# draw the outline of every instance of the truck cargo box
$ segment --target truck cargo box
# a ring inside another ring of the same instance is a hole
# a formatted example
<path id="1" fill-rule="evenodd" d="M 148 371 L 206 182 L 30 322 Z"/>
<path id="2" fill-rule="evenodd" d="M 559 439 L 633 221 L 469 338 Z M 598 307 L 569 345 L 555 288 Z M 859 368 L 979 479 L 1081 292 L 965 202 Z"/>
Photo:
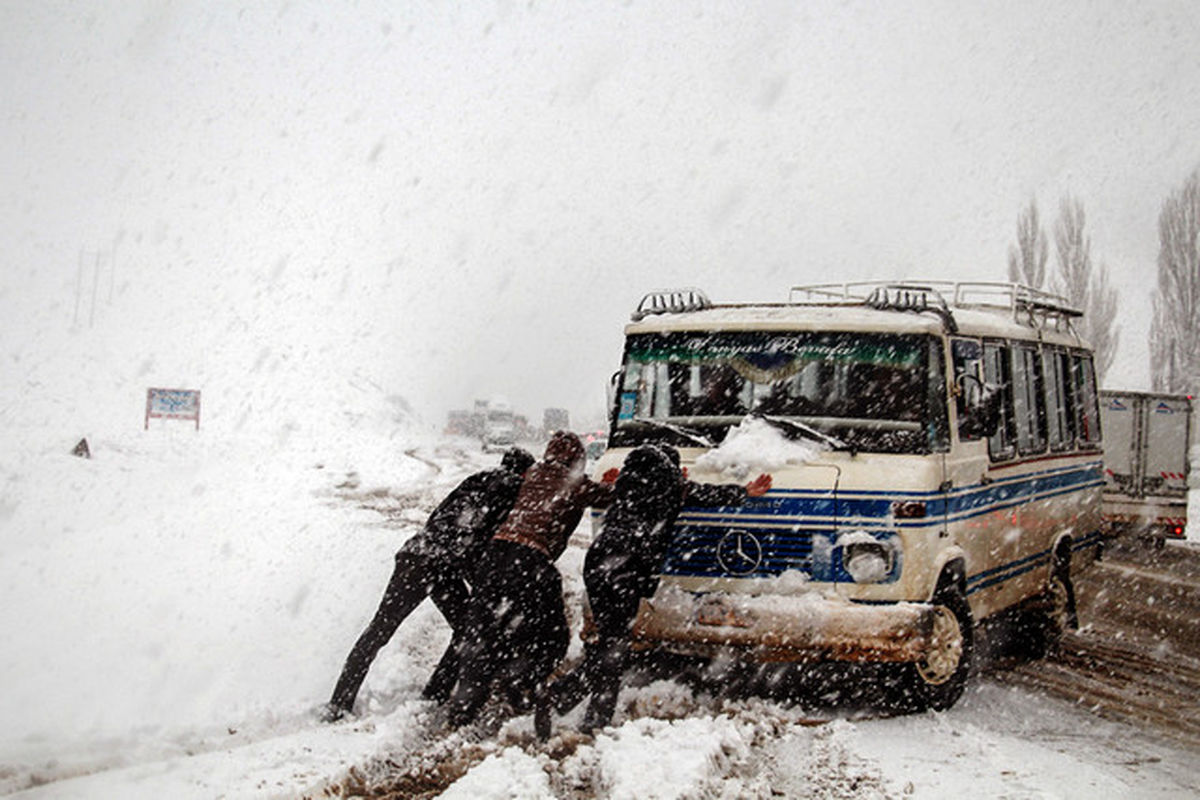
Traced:
<path id="1" fill-rule="evenodd" d="M 1101 395 L 1101 418 L 1104 441 L 1105 489 L 1103 497 L 1103 517 L 1112 535 L 1134 535 L 1162 541 L 1166 538 L 1184 538 L 1187 521 L 1189 458 L 1189 444 L 1191 440 L 1192 401 L 1190 396 L 1113 390 L 1102 390 Z"/>

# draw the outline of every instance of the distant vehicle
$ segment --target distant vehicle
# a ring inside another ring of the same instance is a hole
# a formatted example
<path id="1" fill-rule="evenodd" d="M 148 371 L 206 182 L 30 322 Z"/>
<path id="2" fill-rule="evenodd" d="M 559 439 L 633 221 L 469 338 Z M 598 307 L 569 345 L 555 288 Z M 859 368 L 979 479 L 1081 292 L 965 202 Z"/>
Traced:
<path id="1" fill-rule="evenodd" d="M 1105 438 L 1103 516 L 1111 535 L 1135 535 L 1161 545 L 1167 538 L 1184 539 L 1187 522 L 1189 461 L 1192 414 L 1192 397 L 1184 395 L 1105 390 L 1101 394 L 1101 418 Z"/>
<path id="2" fill-rule="evenodd" d="M 1075 622 L 1073 576 L 1093 561 L 1101 543 L 1102 450 L 1092 351 L 1071 325 L 1082 314 L 1064 299 L 1030 287 L 998 283 L 876 282 L 794 288 L 788 302 L 713 304 L 698 289 L 653 293 L 644 297 L 625 331 L 624 357 L 613 382 L 608 449 L 592 469 L 595 475 L 619 466 L 633 447 L 662 441 L 677 447 L 693 481 L 723 482 L 729 479 L 703 459 L 748 417 L 756 417 L 784 437 L 803 443 L 812 456 L 772 470 L 773 486 L 767 494 L 734 508 L 684 508 L 673 530 L 657 594 L 641 605 L 634 632 L 636 646 L 717 658 L 727 656 L 760 661 L 841 661 L 892 664 L 902 707 L 946 709 L 960 698 L 970 669 L 975 623 L 992 615 L 1017 610 L 1035 619 L 1039 650 Z"/>
<path id="3" fill-rule="evenodd" d="M 516 420 L 513 410 L 505 404 L 494 404 L 489 406 L 486 412 L 482 440 L 483 449 L 489 452 L 502 451 L 515 445 L 517 439 Z"/>

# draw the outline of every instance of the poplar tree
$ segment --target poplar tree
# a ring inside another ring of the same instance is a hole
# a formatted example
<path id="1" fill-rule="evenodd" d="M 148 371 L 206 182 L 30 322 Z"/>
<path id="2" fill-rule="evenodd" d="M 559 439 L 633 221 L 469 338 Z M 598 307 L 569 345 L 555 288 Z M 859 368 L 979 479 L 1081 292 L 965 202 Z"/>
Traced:
<path id="1" fill-rule="evenodd" d="M 1117 292 L 1109 285 L 1107 264 L 1095 269 L 1091 258 L 1090 239 L 1085 233 L 1086 215 L 1082 204 L 1077 198 L 1066 196 L 1060 202 L 1059 215 L 1054 228 L 1058 273 L 1057 283 L 1059 292 L 1074 306 L 1084 313 L 1083 319 L 1076 326 L 1081 336 L 1090 343 L 1094 351 L 1097 377 L 1101 382 L 1113 362 L 1119 337 L 1119 328 L 1116 324 Z"/>
<path id="2" fill-rule="evenodd" d="M 1200 167 L 1187 178 L 1182 187 L 1164 201 L 1159 218 L 1160 249 L 1158 257 L 1157 285 L 1153 300 L 1153 317 L 1149 337 L 1153 386 L 1157 391 L 1194 394 L 1200 389 L 1200 251 Z"/>
<path id="3" fill-rule="evenodd" d="M 1045 281 L 1045 270 L 1048 257 L 1048 245 L 1046 236 L 1040 223 L 1035 199 L 1031 199 L 1028 207 L 1019 213 L 1017 225 L 1017 243 L 1009 247 L 1008 276 L 1011 282 L 1027 285 L 1033 288 L 1042 289 Z"/>

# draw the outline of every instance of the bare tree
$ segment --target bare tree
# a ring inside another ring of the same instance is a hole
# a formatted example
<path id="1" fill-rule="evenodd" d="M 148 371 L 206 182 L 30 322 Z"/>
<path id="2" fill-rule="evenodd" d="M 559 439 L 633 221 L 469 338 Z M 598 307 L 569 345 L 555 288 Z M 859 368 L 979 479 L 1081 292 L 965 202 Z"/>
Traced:
<path id="1" fill-rule="evenodd" d="M 1109 284 L 1109 270 L 1107 264 L 1103 263 L 1093 277 L 1085 311 L 1085 328 L 1083 334 L 1093 347 L 1095 358 L 1094 364 L 1098 381 L 1102 386 L 1106 375 L 1114 360 L 1120 337 L 1120 327 L 1114 323 L 1117 319 L 1118 297 L 1117 289 Z"/>
<path id="2" fill-rule="evenodd" d="M 1080 333 L 1093 347 L 1095 354 L 1095 367 L 1099 381 L 1103 380 L 1114 359 L 1120 329 L 1115 325 L 1117 300 L 1116 290 L 1109 285 L 1107 265 L 1102 265 L 1097 271 L 1093 267 L 1090 251 L 1090 238 L 1085 235 L 1086 217 L 1082 203 L 1078 199 L 1068 196 L 1061 199 L 1058 218 L 1054 228 L 1055 243 L 1058 260 L 1058 289 L 1073 305 L 1083 311 L 1084 317 L 1078 327 Z"/>
<path id="3" fill-rule="evenodd" d="M 1159 219 L 1160 249 L 1158 260 L 1157 288 L 1153 300 L 1153 318 L 1150 333 L 1151 368 L 1154 388 L 1159 391 L 1194 394 L 1200 390 L 1200 240 L 1200 167 L 1189 176 L 1180 190 L 1171 194 L 1163 204 Z"/>
<path id="4" fill-rule="evenodd" d="M 1031 199 L 1028 207 L 1019 214 L 1017 228 L 1017 243 L 1009 247 L 1008 276 L 1010 281 L 1027 285 L 1036 288 L 1042 288 L 1045 280 L 1045 268 L 1048 255 L 1048 245 L 1046 236 L 1041 227 L 1035 199 Z"/>
<path id="5" fill-rule="evenodd" d="M 1060 287 L 1063 294 L 1079 307 L 1086 311 L 1091 276 L 1090 239 L 1084 235 L 1086 217 L 1081 201 L 1067 195 L 1060 202 L 1059 215 L 1054 228 L 1054 234 L 1058 263 Z"/>

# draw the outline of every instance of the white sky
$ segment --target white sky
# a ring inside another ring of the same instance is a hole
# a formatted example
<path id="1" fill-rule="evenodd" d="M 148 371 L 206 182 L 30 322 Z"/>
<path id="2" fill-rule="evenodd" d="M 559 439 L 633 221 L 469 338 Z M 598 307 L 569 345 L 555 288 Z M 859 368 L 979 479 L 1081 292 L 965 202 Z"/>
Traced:
<path id="1" fill-rule="evenodd" d="M 599 412 L 629 311 L 648 289 L 697 284 L 716 300 L 783 300 L 794 283 L 910 276 L 1002 280 L 1018 212 L 1034 196 L 1048 228 L 1068 191 L 1084 202 L 1094 261 L 1108 263 L 1122 292 L 1121 347 L 1109 384 L 1137 388 L 1148 381 L 1145 342 L 1161 203 L 1200 163 L 1200 5 L 1193 2 L 915 3 L 419 3 L 47 2 L 0 0 L 0 354 L 13 361 L 30 338 L 68 330 L 77 338 L 123 330 L 148 384 L 195 385 L 223 354 L 254 350 L 257 361 L 327 372 L 347 369 L 407 398 L 433 420 L 475 398 L 501 393 L 534 417 L 548 404 Z M 96 275 L 93 251 L 112 250 Z M 341 351 L 348 333 L 361 348 Z"/>

